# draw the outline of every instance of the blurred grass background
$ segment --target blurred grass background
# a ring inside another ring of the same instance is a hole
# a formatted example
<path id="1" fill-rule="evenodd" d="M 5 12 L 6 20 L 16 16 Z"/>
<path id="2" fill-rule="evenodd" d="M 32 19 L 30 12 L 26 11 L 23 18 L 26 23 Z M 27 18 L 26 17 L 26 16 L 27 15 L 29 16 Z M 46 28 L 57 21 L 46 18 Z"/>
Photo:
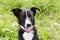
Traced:
<path id="1" fill-rule="evenodd" d="M 35 6 L 41 9 L 39 10 L 41 11 L 37 11 L 35 18 L 35 22 L 37 22 L 35 24 L 37 25 L 35 25 L 37 28 L 39 39 L 40 40 L 60 40 L 60 0 L 0 0 L 0 40 L 18 40 L 18 27 L 19 29 L 18 25 L 16 17 L 15 17 L 11 11 L 11 9 L 16 8 L 32 8 L 30 7 Z"/>

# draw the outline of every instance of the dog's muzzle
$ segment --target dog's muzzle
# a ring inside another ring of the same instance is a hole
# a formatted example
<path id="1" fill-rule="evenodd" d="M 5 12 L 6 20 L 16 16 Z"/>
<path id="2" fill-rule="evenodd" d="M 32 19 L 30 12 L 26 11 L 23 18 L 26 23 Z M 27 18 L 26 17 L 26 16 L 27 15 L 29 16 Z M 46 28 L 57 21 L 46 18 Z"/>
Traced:
<path id="1" fill-rule="evenodd" d="M 24 28 L 21 24 L 20 27 L 26 32 L 30 32 L 33 28 L 33 26 Z"/>

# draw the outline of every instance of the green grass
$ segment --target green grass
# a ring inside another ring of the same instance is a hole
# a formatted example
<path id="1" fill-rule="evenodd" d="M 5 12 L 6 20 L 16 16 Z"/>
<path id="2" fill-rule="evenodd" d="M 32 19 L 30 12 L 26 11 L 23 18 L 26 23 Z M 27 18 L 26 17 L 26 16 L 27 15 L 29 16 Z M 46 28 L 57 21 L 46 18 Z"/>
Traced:
<path id="1" fill-rule="evenodd" d="M 35 18 L 35 24 L 37 25 L 35 25 L 37 28 L 39 39 L 40 40 L 60 40 L 60 0 L 0 0 L 0 40 L 18 40 L 18 29 L 19 29 L 16 17 L 15 17 L 11 11 L 11 9 L 16 8 L 32 8 L 30 7 L 35 6 L 39 8 L 40 10 L 41 11 L 37 11 Z"/>

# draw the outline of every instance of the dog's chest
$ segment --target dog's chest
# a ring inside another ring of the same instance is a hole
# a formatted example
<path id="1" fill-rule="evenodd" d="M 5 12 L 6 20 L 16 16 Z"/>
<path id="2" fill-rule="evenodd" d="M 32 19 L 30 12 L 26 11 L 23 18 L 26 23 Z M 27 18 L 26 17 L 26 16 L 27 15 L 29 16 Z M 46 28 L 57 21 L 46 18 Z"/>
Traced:
<path id="1" fill-rule="evenodd" d="M 34 31 L 32 31 L 28 33 L 26 32 L 23 33 L 23 38 L 26 40 L 32 40 L 34 35 Z"/>

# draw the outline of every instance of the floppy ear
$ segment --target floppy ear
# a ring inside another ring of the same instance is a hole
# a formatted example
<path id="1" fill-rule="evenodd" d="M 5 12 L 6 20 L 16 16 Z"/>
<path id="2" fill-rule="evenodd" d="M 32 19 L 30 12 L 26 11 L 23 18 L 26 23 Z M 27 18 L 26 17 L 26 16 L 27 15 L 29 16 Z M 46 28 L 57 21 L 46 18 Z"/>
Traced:
<path id="1" fill-rule="evenodd" d="M 16 8 L 11 10 L 14 14 L 17 18 L 18 17 L 20 12 L 22 11 L 22 9 Z"/>
<path id="2" fill-rule="evenodd" d="M 32 7 L 30 10 L 32 11 L 34 15 L 36 14 L 36 10 L 40 10 L 40 9 L 36 7 Z"/>

